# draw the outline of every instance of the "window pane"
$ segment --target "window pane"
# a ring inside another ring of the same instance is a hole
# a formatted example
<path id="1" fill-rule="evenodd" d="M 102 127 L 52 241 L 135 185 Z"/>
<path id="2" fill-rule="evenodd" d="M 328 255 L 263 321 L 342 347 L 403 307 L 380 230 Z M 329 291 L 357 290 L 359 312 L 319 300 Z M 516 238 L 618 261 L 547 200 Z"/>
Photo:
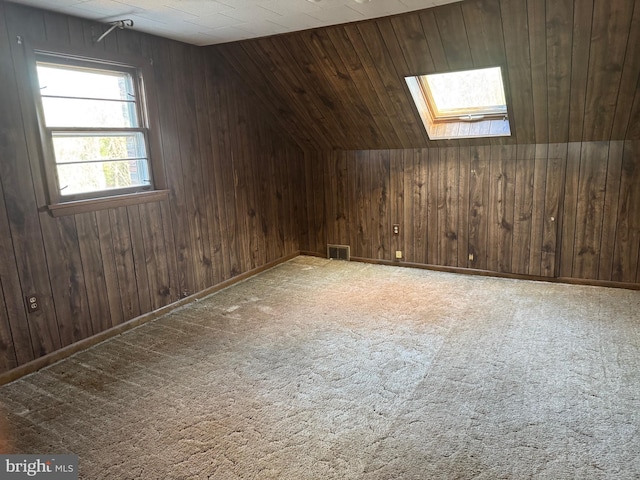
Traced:
<path id="1" fill-rule="evenodd" d="M 143 133 L 115 133 L 111 135 L 90 134 L 84 135 L 77 135 L 65 133 L 53 133 L 53 139 L 54 150 L 57 163 L 84 162 L 111 160 L 146 158 L 146 151 Z"/>
<path id="2" fill-rule="evenodd" d="M 133 82 L 130 74 L 123 72 L 115 72 L 107 70 L 92 70 L 80 67 L 64 66 L 56 66 L 40 62 L 36 65 L 41 95 L 46 96 L 80 97 L 87 98 L 121 100 L 134 100 Z"/>
<path id="3" fill-rule="evenodd" d="M 44 97 L 42 101 L 45 115 L 45 122 L 48 127 L 78 127 L 101 128 L 120 128 L 137 127 L 138 123 L 135 111 L 135 104 L 130 102 L 73 99 L 67 98 L 52 98 Z"/>
<path id="4" fill-rule="evenodd" d="M 150 185 L 147 160 L 126 160 L 110 162 L 92 162 L 81 164 L 58 164 L 58 175 L 61 195 L 67 195 L 122 188 Z"/>
<path id="5" fill-rule="evenodd" d="M 484 108 L 493 109 L 497 107 L 506 111 L 506 103 L 502 81 L 501 71 L 499 67 L 485 69 L 441 74 L 433 74 L 425 77 L 439 115 L 446 111 Z"/>

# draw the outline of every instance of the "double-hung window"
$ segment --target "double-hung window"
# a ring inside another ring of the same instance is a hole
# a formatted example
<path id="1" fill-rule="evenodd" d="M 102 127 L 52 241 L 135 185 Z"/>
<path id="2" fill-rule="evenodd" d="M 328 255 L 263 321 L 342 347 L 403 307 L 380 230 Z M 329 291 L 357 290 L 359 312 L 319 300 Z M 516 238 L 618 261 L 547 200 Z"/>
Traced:
<path id="1" fill-rule="evenodd" d="M 137 68 L 125 65 L 36 52 L 35 58 L 39 98 L 39 114 L 50 200 L 53 204 L 128 194 L 154 189 L 152 171 L 150 167 L 147 118 L 142 87 L 142 80 Z"/>

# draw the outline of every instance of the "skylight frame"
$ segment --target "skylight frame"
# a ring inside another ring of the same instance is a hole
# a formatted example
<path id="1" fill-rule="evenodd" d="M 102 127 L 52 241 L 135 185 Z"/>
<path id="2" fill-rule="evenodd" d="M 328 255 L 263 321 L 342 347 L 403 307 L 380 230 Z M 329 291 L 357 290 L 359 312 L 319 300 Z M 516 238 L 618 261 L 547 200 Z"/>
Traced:
<path id="1" fill-rule="evenodd" d="M 405 77 L 406 84 L 429 137 L 432 140 L 438 140 L 462 138 L 474 138 L 511 136 L 511 126 L 509 118 L 509 100 L 504 66 L 494 65 L 485 67 L 466 70 L 443 72 L 433 72 L 429 74 L 409 76 Z M 456 74 L 491 69 L 498 69 L 504 105 L 478 106 L 471 106 L 463 108 L 439 110 L 429 87 L 427 80 L 430 75 Z M 470 124 L 476 126 L 471 128 Z"/>

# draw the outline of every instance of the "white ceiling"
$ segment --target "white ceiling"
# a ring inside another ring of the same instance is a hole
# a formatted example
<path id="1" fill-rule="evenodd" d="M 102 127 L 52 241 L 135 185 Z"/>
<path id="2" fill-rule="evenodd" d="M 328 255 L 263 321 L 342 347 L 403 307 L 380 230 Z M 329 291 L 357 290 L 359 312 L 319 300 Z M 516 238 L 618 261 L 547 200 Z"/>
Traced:
<path id="1" fill-rule="evenodd" d="M 460 0 L 372 0 L 361 3 L 355 0 L 274 0 L 10 0 L 14 2 L 104 22 L 126 19 L 132 19 L 135 23 L 133 29 L 197 45 L 205 45 L 222 43 L 362 20 L 407 12 L 455 2 Z"/>

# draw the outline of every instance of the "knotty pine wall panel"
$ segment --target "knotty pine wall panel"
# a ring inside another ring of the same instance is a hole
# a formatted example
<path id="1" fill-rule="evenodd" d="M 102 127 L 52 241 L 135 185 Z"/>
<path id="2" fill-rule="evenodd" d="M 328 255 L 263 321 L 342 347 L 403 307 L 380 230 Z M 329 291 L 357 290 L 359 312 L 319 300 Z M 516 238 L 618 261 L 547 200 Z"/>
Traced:
<path id="1" fill-rule="evenodd" d="M 244 89 L 233 71 L 227 70 L 215 52 L 131 31 L 115 31 L 96 45 L 92 36 L 103 31 L 104 25 L 0 1 L 0 204 L 0 373 L 182 298 L 298 251 L 299 225 L 304 213 L 297 203 L 303 183 L 302 151 L 293 140 L 270 126 L 275 123 L 270 113 L 261 109 L 252 94 Z M 157 120 L 162 154 L 151 161 L 160 162 L 169 192 L 168 200 L 54 218 L 48 214 L 38 133 L 26 67 L 25 46 L 16 42 L 18 34 L 26 41 L 88 49 L 99 58 L 100 52 L 118 52 L 153 60 L 155 95 L 148 99 L 159 113 Z M 23 296 L 36 293 L 41 303 L 41 311 L 27 315 Z"/>
<path id="2" fill-rule="evenodd" d="M 326 242 L 315 236 L 312 244 L 303 242 L 302 249 L 326 254 L 326 243 L 348 243 L 353 257 L 371 260 L 395 261 L 395 250 L 403 251 L 402 262 L 443 267 L 466 268 L 536 277 L 560 277 L 586 280 L 637 283 L 640 239 L 640 142 L 634 141 L 475 146 L 396 150 L 332 152 L 307 158 L 307 163 L 324 165 L 323 175 L 306 177 L 306 201 L 315 206 L 306 210 L 310 215 L 323 213 L 316 205 L 324 200 L 326 214 L 306 220 L 320 232 L 326 229 Z M 392 224 L 399 224 L 401 236 L 392 235 Z"/>

